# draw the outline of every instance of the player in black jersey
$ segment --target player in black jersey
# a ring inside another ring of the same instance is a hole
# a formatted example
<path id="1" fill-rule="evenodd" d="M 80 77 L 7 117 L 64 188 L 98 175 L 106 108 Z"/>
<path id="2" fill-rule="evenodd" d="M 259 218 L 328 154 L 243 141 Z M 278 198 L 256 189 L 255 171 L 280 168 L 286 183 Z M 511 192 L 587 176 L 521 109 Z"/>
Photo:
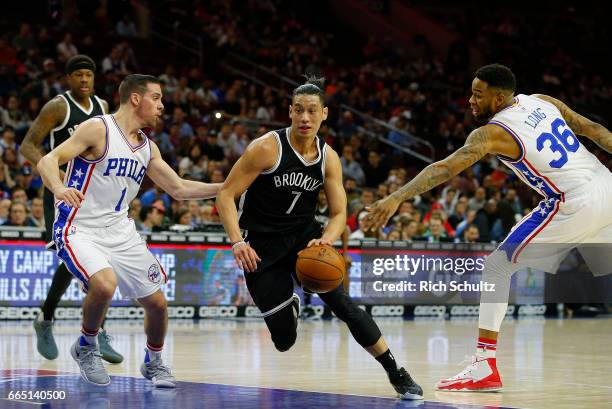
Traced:
<path id="1" fill-rule="evenodd" d="M 218 194 L 216 204 L 226 231 L 232 243 L 234 257 L 240 268 L 244 270 L 248 289 L 263 316 L 275 347 L 281 352 L 289 350 L 296 340 L 299 309 L 299 297 L 293 293 L 295 266 L 298 251 L 308 246 L 323 244 L 331 245 L 345 230 L 347 201 L 342 182 L 342 172 L 339 157 L 317 134 L 322 122 L 327 117 L 328 109 L 324 104 L 323 80 L 312 78 L 294 90 L 289 112 L 291 127 L 273 131 L 253 141 L 235 164 Z M 422 389 L 411 378 L 404 368 L 399 368 L 376 324 L 368 314 L 356 306 L 340 284 L 334 291 L 318 295 L 338 317 L 347 324 L 355 340 L 380 362 L 387 372 L 391 384 L 403 399 L 422 399 Z M 329 220 L 324 231 L 314 217 L 318 193 L 323 187 L 329 204 Z M 245 230 L 244 240 L 240 228 Z"/>
<path id="2" fill-rule="evenodd" d="M 66 64 L 66 77 L 70 90 L 54 98 L 45 104 L 29 129 L 20 148 L 20 153 L 35 167 L 45 153 L 40 148 L 48 135 L 49 137 L 49 148 L 52 150 L 68 139 L 80 124 L 90 118 L 108 113 L 108 103 L 93 94 L 95 63 L 91 58 L 85 55 L 76 55 L 68 60 Z M 57 358 L 58 351 L 52 332 L 53 318 L 55 310 L 62 296 L 70 285 L 73 276 L 69 273 L 63 262 L 55 272 L 50 289 L 42 307 L 42 311 L 34 322 L 34 327 L 37 334 L 37 349 L 42 356 L 51 360 Z M 52 232 L 55 215 L 54 196 L 46 187 L 44 193 L 44 201 L 46 233 L 45 242 L 50 242 L 53 236 Z M 99 332 L 98 340 L 103 358 L 110 363 L 119 363 L 123 361 L 123 357 L 111 347 L 109 335 L 103 330 Z"/>

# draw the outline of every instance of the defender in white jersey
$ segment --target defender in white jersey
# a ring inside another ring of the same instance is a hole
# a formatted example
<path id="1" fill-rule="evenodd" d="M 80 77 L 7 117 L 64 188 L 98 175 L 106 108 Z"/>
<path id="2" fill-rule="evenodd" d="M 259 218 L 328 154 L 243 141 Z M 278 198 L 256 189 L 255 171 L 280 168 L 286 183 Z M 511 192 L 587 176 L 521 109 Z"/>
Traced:
<path id="1" fill-rule="evenodd" d="M 486 260 L 482 280 L 495 285 L 495 292 L 481 294 L 479 325 L 479 337 L 476 354 L 466 369 L 455 376 L 438 382 L 437 389 L 448 391 L 497 391 L 503 387 L 496 364 L 495 354 L 499 330 L 506 311 L 511 277 L 514 272 L 524 267 L 533 267 L 554 273 L 563 259 L 572 248 L 578 247 L 592 271 L 595 275 L 611 273 L 611 268 L 603 258 L 596 259 L 602 253 L 601 245 L 612 244 L 612 174 L 579 140 L 575 134 L 582 135 L 592 140 L 608 152 L 612 152 L 612 133 L 602 126 L 574 112 L 560 101 L 545 95 L 515 95 L 516 81 L 511 69 L 497 63 L 479 68 L 472 83 L 471 109 L 475 119 L 487 123 L 470 133 L 464 146 L 445 159 L 428 166 L 411 181 L 393 194 L 373 205 L 367 219 L 368 227 L 376 229 L 388 221 L 401 203 L 411 197 L 429 190 L 450 179 L 488 154 L 496 155 L 525 183 L 544 196 L 538 206 L 513 227 L 508 236 Z M 588 243 L 598 243 L 600 248 L 592 248 Z"/>
<path id="2" fill-rule="evenodd" d="M 54 226 L 54 238 L 59 256 L 66 264 L 69 270 L 81 283 L 87 295 L 84 301 L 82 335 L 71 348 L 71 354 L 80 366 L 82 376 L 87 382 L 99 385 L 107 385 L 111 382 L 101 362 L 95 337 L 117 286 L 124 297 L 136 299 L 145 309 L 145 330 L 147 337 L 144 362 L 141 367 L 141 373 L 158 387 L 175 387 L 175 380 L 167 366 L 163 365 L 161 354 L 167 326 L 167 303 L 159 287 L 167 281 L 166 274 L 135 229 L 134 221 L 128 218 L 128 205 L 137 194 L 145 174 L 177 200 L 202 199 L 214 197 L 221 184 L 209 184 L 181 179 L 163 159 L 157 146 L 140 129 L 144 127 L 154 127 L 163 112 L 162 96 L 159 79 L 151 76 L 135 74 L 126 77 L 119 87 L 120 107 L 116 113 L 93 118 L 81 124 L 71 137 L 40 160 L 38 168 L 45 184 L 54 193 L 56 200 L 56 218 Z M 59 166 L 69 162 L 63 184 L 60 178 Z"/>

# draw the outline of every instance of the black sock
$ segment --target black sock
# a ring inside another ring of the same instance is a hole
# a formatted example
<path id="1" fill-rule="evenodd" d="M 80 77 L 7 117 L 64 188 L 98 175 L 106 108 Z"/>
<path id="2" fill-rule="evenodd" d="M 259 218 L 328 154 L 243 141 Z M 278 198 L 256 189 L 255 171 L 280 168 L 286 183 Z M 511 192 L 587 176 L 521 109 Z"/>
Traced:
<path id="1" fill-rule="evenodd" d="M 72 280 L 72 274 L 67 269 L 63 262 L 58 268 L 54 274 L 50 288 L 42 308 L 44 320 L 51 321 L 53 318 L 55 310 L 61 298 L 69 286 Z"/>
<path id="2" fill-rule="evenodd" d="M 398 369 L 396 361 L 394 357 L 388 348 L 387 351 L 380 355 L 375 358 L 384 368 L 388 374 L 393 374 L 397 373 Z"/>

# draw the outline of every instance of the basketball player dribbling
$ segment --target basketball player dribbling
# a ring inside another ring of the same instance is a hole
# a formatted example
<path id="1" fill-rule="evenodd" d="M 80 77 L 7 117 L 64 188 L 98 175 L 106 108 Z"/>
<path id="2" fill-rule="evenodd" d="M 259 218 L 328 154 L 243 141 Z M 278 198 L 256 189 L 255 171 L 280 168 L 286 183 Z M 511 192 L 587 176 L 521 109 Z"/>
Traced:
<path id="1" fill-rule="evenodd" d="M 69 270 L 81 283 L 86 295 L 83 304 L 82 334 L 71 347 L 71 354 L 80 367 L 82 378 L 89 383 L 102 386 L 110 384 L 110 379 L 101 361 L 96 339 L 103 317 L 118 286 L 123 297 L 136 299 L 145 309 L 144 327 L 147 338 L 144 361 L 140 367 L 141 373 L 157 387 L 175 387 L 175 378 L 161 357 L 167 326 L 167 302 L 159 287 L 168 280 L 164 270 L 137 232 L 133 220 L 128 217 L 128 204 L 136 197 L 145 174 L 177 200 L 205 199 L 214 197 L 221 184 L 209 184 L 181 179 L 162 158 L 158 147 L 140 129 L 144 127 L 154 127 L 161 118 L 163 108 L 160 81 L 154 76 L 135 74 L 126 76 L 119 88 L 120 108 L 116 113 L 92 118 L 81 124 L 70 138 L 38 161 L 38 169 L 46 186 L 55 195 L 57 210 L 53 233 L 58 254 Z M 60 177 L 59 166 L 69 162 L 63 183 Z"/>
<path id="2" fill-rule="evenodd" d="M 495 292 L 481 294 L 479 321 L 479 337 L 475 356 L 465 370 L 453 377 L 439 381 L 436 386 L 439 391 L 497 391 L 503 387 L 496 363 L 497 339 L 506 310 L 511 277 L 514 272 L 526 267 L 531 267 L 553 273 L 571 249 L 577 246 L 594 274 L 599 275 L 610 273 L 609 268 L 588 243 L 612 244 L 612 174 L 600 161 L 581 144 L 575 134 L 586 136 L 608 152 L 612 153 L 612 134 L 604 127 L 574 112 L 561 101 L 545 95 L 515 95 L 516 81 L 513 72 L 503 65 L 491 64 L 477 70 L 472 85 L 472 95 L 469 101 L 474 117 L 485 124 L 470 133 L 464 146 L 445 159 L 430 165 L 395 193 L 375 203 L 371 208 L 367 220 L 368 228 L 377 229 L 386 223 L 403 201 L 433 188 L 450 179 L 488 154 L 495 155 L 524 182 L 544 197 L 538 206 L 514 227 L 506 238 L 486 260 L 482 280 L 495 285 Z"/>
<path id="3" fill-rule="evenodd" d="M 291 121 L 291 127 L 270 132 L 253 141 L 233 167 L 219 192 L 216 203 L 222 221 L 232 244 L 233 255 L 239 267 L 244 270 L 248 290 L 262 314 L 276 349 L 281 352 L 289 350 L 296 341 L 300 299 L 293 291 L 296 259 L 299 251 L 308 246 L 323 244 L 330 245 L 339 238 L 345 228 L 347 200 L 342 184 L 342 172 L 339 157 L 317 134 L 322 122 L 327 117 L 328 109 L 325 105 L 322 80 L 312 78 L 293 91 L 289 114 Z M 376 324 L 366 312 L 358 308 L 341 285 L 334 290 L 319 295 L 340 320 L 345 322 L 357 342 L 381 363 L 397 393 L 404 399 L 422 399 L 422 389 L 412 379 L 404 368 L 399 368 Z M 315 219 L 315 209 L 320 188 L 325 190 L 329 206 L 329 219 L 324 231 Z M 239 210 L 234 202 L 239 198 Z M 246 231 L 242 238 L 241 228 Z"/>
<path id="4" fill-rule="evenodd" d="M 90 118 L 108 113 L 108 103 L 92 94 L 96 67 L 94 61 L 86 55 L 76 55 L 68 60 L 65 67 L 66 77 L 70 90 L 54 98 L 45 104 L 29 129 L 20 148 L 20 152 L 34 167 L 43 156 L 40 147 L 45 139 L 49 135 L 49 146 L 51 150 L 68 139 L 81 123 Z M 62 262 L 55 273 L 41 312 L 33 323 L 37 338 L 37 350 L 44 357 L 51 360 L 58 358 L 58 350 L 52 331 L 54 313 L 61 298 L 68 288 L 73 277 Z M 44 194 L 44 210 L 46 233 L 45 240 L 52 243 L 55 210 L 53 194 L 46 188 Z M 111 363 L 121 363 L 124 357 L 112 348 L 109 335 L 101 328 L 98 339 L 103 359 Z M 65 171 L 64 165 L 61 172 Z"/>

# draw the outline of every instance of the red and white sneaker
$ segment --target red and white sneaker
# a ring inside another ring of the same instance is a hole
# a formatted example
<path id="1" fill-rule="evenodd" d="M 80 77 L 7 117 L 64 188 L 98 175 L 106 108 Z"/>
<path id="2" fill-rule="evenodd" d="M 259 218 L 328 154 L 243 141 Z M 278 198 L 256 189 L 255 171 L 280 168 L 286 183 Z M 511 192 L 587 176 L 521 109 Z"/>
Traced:
<path id="1" fill-rule="evenodd" d="M 454 377 L 441 380 L 436 384 L 436 389 L 442 391 L 461 391 L 484 392 L 489 392 L 500 391 L 502 388 L 502 382 L 496 364 L 496 359 L 473 356 L 467 368 Z"/>

